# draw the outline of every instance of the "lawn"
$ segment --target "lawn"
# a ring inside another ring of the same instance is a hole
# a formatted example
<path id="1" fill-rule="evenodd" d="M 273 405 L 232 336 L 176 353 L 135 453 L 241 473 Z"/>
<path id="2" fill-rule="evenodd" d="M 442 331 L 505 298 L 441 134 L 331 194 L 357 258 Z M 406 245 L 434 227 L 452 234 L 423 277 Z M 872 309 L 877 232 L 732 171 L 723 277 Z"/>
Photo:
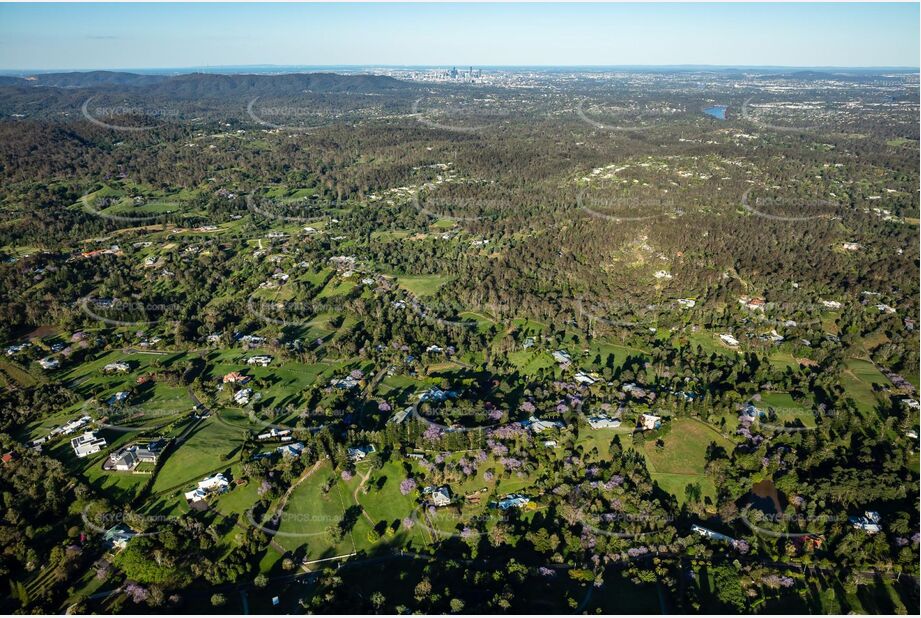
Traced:
<path id="1" fill-rule="evenodd" d="M 877 406 L 878 400 L 873 388 L 873 384 L 891 386 L 891 382 L 876 368 L 874 364 L 866 360 L 850 358 L 845 360 L 845 368 L 841 374 L 841 383 L 845 390 L 846 394 L 852 398 L 860 411 L 865 412 L 873 412 Z"/>
<path id="2" fill-rule="evenodd" d="M 813 401 L 809 397 L 797 401 L 787 392 L 762 392 L 760 402 L 756 402 L 757 407 L 763 410 L 771 408 L 777 415 L 779 425 L 789 421 L 799 420 L 807 427 L 815 427 L 815 416 L 812 410 Z"/>
<path id="3" fill-rule="evenodd" d="M 645 456 L 652 478 L 659 483 L 662 489 L 676 496 L 680 503 L 684 501 L 684 487 L 690 483 L 701 483 L 702 495 L 715 497 L 714 485 L 705 472 L 707 446 L 714 442 L 730 451 L 733 443 L 708 425 L 696 419 L 686 418 L 673 419 L 671 429 L 664 439 L 664 448 L 657 448 L 654 441 L 647 441 L 643 446 L 642 452 Z"/>
<path id="4" fill-rule="evenodd" d="M 227 458 L 231 454 L 235 455 L 242 443 L 242 434 L 234 428 L 226 426 L 214 418 L 205 421 L 192 431 L 186 442 L 171 453 L 162 465 L 153 488 L 153 492 L 163 492 L 175 488 L 176 492 L 185 489 L 186 483 L 191 488 L 192 483 L 201 479 L 213 470 L 224 467 L 229 468 L 235 458 Z"/>
<path id="5" fill-rule="evenodd" d="M 519 350 L 509 353 L 509 361 L 518 368 L 520 372 L 526 375 L 535 375 L 542 369 L 554 367 L 556 363 L 550 354 L 542 350 L 534 348 Z"/>
<path id="6" fill-rule="evenodd" d="M 417 297 L 421 297 L 430 296 L 436 293 L 440 287 L 449 282 L 451 278 L 440 275 L 402 275 L 397 277 L 398 285 Z"/>
<path id="7" fill-rule="evenodd" d="M 338 541 L 334 543 L 327 533 L 327 527 L 338 525 L 348 507 L 354 503 L 351 494 L 337 473 L 333 471 L 330 463 L 326 461 L 308 478 L 293 491 L 286 504 L 275 541 L 290 551 L 303 548 L 307 557 L 313 559 L 350 553 L 355 550 L 352 534 L 346 534 Z M 323 493 L 323 487 L 331 477 L 336 478 L 329 492 Z"/>

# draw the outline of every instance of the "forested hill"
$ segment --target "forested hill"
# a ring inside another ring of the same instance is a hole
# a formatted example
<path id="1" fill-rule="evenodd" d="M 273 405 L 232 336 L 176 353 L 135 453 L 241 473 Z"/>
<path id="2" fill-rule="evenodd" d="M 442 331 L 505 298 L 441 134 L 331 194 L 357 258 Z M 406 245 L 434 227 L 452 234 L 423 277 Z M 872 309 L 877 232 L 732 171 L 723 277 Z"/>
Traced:
<path id="1" fill-rule="evenodd" d="M 307 91 L 315 93 L 330 92 L 347 92 L 384 93 L 416 88 L 412 84 L 386 76 L 364 75 L 346 75 L 331 73 L 306 73 L 275 75 L 195 73 L 171 76 L 165 75 L 146 75 L 122 72 L 92 71 L 41 74 L 24 78 L 4 77 L 1 86 L 98 89 L 96 88 L 149 88 L 157 94 L 185 97 L 210 97 L 228 93 L 245 92 L 253 94 L 272 95 L 288 94 Z"/>

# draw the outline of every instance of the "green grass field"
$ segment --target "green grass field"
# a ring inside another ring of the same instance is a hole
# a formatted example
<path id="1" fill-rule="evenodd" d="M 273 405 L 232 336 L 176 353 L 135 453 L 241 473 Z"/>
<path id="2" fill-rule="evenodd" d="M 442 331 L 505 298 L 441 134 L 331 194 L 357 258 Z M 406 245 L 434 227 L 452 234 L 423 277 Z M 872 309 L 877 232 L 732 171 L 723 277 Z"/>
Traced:
<path id="1" fill-rule="evenodd" d="M 333 471 L 329 462 L 324 462 L 313 475 L 301 483 L 292 493 L 285 507 L 275 541 L 290 551 L 300 548 L 305 548 L 308 559 L 317 559 L 334 555 L 346 554 L 355 551 L 355 544 L 352 537 L 358 531 L 346 535 L 337 542 L 333 542 L 326 531 L 328 527 L 338 525 L 347 508 L 354 504 L 348 488 L 337 474 Z M 322 491 L 324 484 L 332 476 L 336 477 L 328 494 Z"/>
<path id="2" fill-rule="evenodd" d="M 235 453 L 242 443 L 241 433 L 233 428 L 224 425 L 214 418 L 205 421 L 192 431 L 186 442 L 173 451 L 162 465 L 153 487 L 153 492 L 161 492 L 179 485 L 177 492 L 187 489 L 184 485 L 189 484 L 190 488 L 193 483 L 199 480 L 212 470 L 223 467 L 230 468 L 234 460 L 225 458 L 232 453 Z"/>
<path id="3" fill-rule="evenodd" d="M 398 285 L 408 291 L 415 296 L 420 297 L 430 296 L 436 293 L 440 287 L 452 280 L 447 277 L 439 275 L 402 275 L 398 277 Z"/>
<path id="4" fill-rule="evenodd" d="M 645 443 L 642 451 L 645 456 L 652 478 L 659 483 L 662 489 L 676 496 L 680 503 L 684 501 L 684 487 L 690 483 L 700 483 L 705 496 L 715 497 L 714 485 L 705 472 L 706 461 L 705 456 L 708 445 L 714 442 L 730 451 L 733 443 L 708 425 L 696 419 L 680 418 L 673 420 L 671 429 L 664 439 L 665 447 L 659 450 L 651 440 Z"/>
<path id="5" fill-rule="evenodd" d="M 866 360 L 852 358 L 845 360 L 845 367 L 841 375 L 841 382 L 847 395 L 852 398 L 860 411 L 865 412 L 874 412 L 878 399 L 873 389 L 873 384 L 891 386 L 891 382 L 870 362 Z"/>

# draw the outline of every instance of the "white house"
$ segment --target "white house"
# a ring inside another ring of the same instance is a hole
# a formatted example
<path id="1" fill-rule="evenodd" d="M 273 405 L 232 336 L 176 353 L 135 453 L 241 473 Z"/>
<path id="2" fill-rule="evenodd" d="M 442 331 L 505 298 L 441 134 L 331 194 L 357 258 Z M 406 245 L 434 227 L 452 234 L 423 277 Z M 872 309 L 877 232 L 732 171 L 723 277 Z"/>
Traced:
<path id="1" fill-rule="evenodd" d="M 48 370 L 54 369 L 60 366 L 60 362 L 57 358 L 48 357 L 38 361 L 38 363 L 43 369 Z"/>
<path id="2" fill-rule="evenodd" d="M 641 414 L 639 418 L 639 423 L 643 430 L 651 430 L 658 429 L 661 425 L 661 417 L 649 414 Z"/>
<path id="3" fill-rule="evenodd" d="M 606 416 L 594 416 L 587 419 L 589 424 L 592 429 L 597 429 L 616 428 L 621 425 L 621 421 L 618 419 L 613 419 Z"/>
<path id="4" fill-rule="evenodd" d="M 304 445 L 300 442 L 295 442 L 297 443 L 286 444 L 275 449 L 284 456 L 289 457 L 298 457 L 303 453 Z"/>
<path id="5" fill-rule="evenodd" d="M 352 448 L 348 448 L 347 452 L 350 460 L 354 462 L 363 461 L 366 457 L 368 455 L 376 451 L 375 447 L 371 444 L 361 446 Z"/>
<path id="6" fill-rule="evenodd" d="M 205 478 L 198 482 L 197 488 L 184 494 L 186 499 L 190 502 L 194 502 L 205 499 L 210 495 L 216 493 L 224 493 L 229 487 L 230 483 L 223 474 L 219 473 Z"/>
<path id="7" fill-rule="evenodd" d="M 872 511 L 866 511 L 863 515 L 858 517 L 856 516 L 850 517 L 849 520 L 855 529 L 861 529 L 871 535 L 881 532 L 882 528 L 880 524 L 880 516 L 878 512 Z"/>
<path id="8" fill-rule="evenodd" d="M 76 437 L 71 440 L 71 445 L 77 457 L 82 458 L 98 452 L 108 444 L 105 439 L 97 436 L 95 432 L 89 431 L 80 436 Z"/>
<path id="9" fill-rule="evenodd" d="M 267 355 L 257 355 L 247 359 L 247 364 L 252 365 L 258 365 L 264 367 L 268 366 L 272 362 L 273 358 Z"/>
<path id="10" fill-rule="evenodd" d="M 103 373 L 124 373 L 130 371 L 130 366 L 127 362 L 119 361 L 117 362 L 109 363 L 103 367 Z"/>
<path id="11" fill-rule="evenodd" d="M 414 410 L 413 406 L 410 406 L 401 411 L 397 411 L 388 421 L 388 423 L 399 424 L 403 423 L 411 414 Z"/>
<path id="12" fill-rule="evenodd" d="M 271 428 L 269 431 L 258 435 L 257 438 L 259 440 L 263 440 L 280 439 L 288 436 L 291 434 L 291 430 L 289 429 L 280 430 L 276 428 Z"/>
<path id="13" fill-rule="evenodd" d="M 502 510 L 506 510 L 510 508 L 520 508 L 526 505 L 530 502 L 529 498 L 520 494 L 510 494 L 501 499 L 497 504 L 498 508 Z"/>
<path id="14" fill-rule="evenodd" d="M 554 360 L 561 364 L 567 364 L 571 363 L 572 359 L 568 352 L 561 350 L 557 350 L 552 353 Z"/>
<path id="15" fill-rule="evenodd" d="M 105 532 L 103 538 L 103 543 L 110 549 L 120 550 L 125 548 L 127 544 L 135 535 L 134 531 L 130 529 L 127 525 L 120 523 Z"/>
<path id="16" fill-rule="evenodd" d="M 527 421 L 523 421 L 522 425 L 535 433 L 541 433 L 548 430 L 555 429 L 559 429 L 564 427 L 563 423 L 559 421 L 548 421 L 539 419 L 532 415 Z"/>
<path id="17" fill-rule="evenodd" d="M 248 403 L 253 392 L 252 389 L 244 388 L 234 394 L 233 398 L 236 403 L 240 405 L 245 405 Z"/>
<path id="18" fill-rule="evenodd" d="M 574 378 L 578 383 L 588 385 L 592 385 L 597 382 L 597 379 L 586 373 L 581 371 L 580 371 L 575 374 Z"/>
<path id="19" fill-rule="evenodd" d="M 428 495 L 432 504 L 437 507 L 448 506 L 451 502 L 452 498 L 451 489 L 447 486 L 443 486 L 438 488 L 428 487 L 422 492 Z"/>
<path id="20" fill-rule="evenodd" d="M 727 345 L 734 347 L 738 346 L 739 342 L 736 338 L 729 334 L 721 334 L 720 339 Z"/>

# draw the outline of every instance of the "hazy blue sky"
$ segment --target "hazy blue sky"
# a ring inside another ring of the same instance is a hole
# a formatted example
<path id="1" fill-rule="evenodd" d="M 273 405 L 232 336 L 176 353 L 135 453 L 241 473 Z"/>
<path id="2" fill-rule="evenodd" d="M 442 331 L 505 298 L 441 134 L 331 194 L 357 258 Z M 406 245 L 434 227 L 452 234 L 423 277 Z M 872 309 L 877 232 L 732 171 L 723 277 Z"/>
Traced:
<path id="1" fill-rule="evenodd" d="M 369 64 L 422 65 L 620 65 L 695 64 L 821 66 L 919 66 L 919 4 L 816 4 L 383 4 L 200 4 L 194 5 L 126 4 L 117 5 L 65 4 L 0 4 L 0 69 L 180 67 L 261 64 L 302 65 Z"/>

